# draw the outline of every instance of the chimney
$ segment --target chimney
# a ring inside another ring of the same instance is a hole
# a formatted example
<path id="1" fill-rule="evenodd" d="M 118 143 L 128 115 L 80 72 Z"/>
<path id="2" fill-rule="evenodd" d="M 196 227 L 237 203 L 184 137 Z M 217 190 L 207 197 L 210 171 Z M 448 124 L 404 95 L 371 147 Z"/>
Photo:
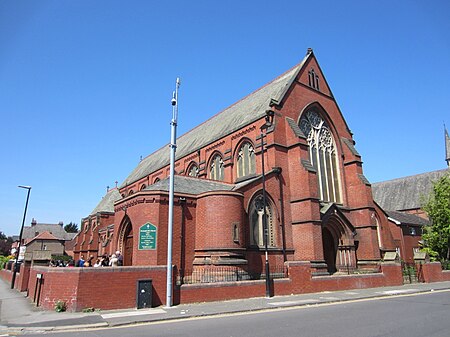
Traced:
<path id="1" fill-rule="evenodd" d="M 37 223 L 37 221 L 33 218 L 32 217 L 31 226 L 35 226 Z"/>
<path id="2" fill-rule="evenodd" d="M 58 223 L 62 228 L 63 224 L 63 221 L 61 221 Z"/>

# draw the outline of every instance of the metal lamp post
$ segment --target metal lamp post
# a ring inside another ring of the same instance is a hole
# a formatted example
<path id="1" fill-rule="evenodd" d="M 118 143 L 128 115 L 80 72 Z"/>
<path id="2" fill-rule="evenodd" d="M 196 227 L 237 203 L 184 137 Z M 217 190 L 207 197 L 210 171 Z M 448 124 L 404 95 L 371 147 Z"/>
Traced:
<path id="1" fill-rule="evenodd" d="M 169 200 L 168 223 L 168 239 L 167 262 L 166 298 L 166 307 L 172 307 L 172 291 L 173 285 L 172 278 L 172 262 L 173 230 L 173 215 L 174 193 L 174 173 L 176 145 L 176 132 L 178 112 L 178 91 L 180 84 L 180 79 L 177 77 L 175 90 L 173 93 L 173 97 L 171 101 L 172 109 L 171 133 L 170 154 L 170 165 L 169 188 Z"/>
<path id="2" fill-rule="evenodd" d="M 264 137 L 267 133 L 267 129 L 272 126 L 273 122 L 274 114 L 274 110 L 266 110 L 265 122 L 260 128 L 261 147 L 262 161 L 262 175 L 263 207 L 263 224 L 264 238 L 265 260 L 265 277 L 266 293 L 266 297 L 271 297 L 270 286 L 270 272 L 268 254 L 268 235 L 267 212 L 266 208 L 267 206 L 266 190 L 265 181 L 265 172 L 264 149 Z"/>
<path id="3" fill-rule="evenodd" d="M 18 260 L 20 252 L 21 244 L 26 216 L 29 199 L 31 188 L 31 186 L 24 186 L 20 185 L 19 188 L 23 188 L 28 190 L 27 195 L 27 196 L 22 223 L 19 238 L 19 242 L 17 250 L 14 268 L 12 278 L 11 285 L 11 289 L 13 289 L 14 288 L 16 276 L 18 268 Z"/>

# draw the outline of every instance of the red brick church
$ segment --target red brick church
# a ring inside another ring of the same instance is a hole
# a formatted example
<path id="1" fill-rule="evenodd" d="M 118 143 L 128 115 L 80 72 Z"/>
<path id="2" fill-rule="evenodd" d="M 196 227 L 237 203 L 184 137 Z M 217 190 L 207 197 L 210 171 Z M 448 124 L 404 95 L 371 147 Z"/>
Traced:
<path id="1" fill-rule="evenodd" d="M 271 269 L 281 265 L 288 261 L 309 261 L 312 275 L 326 275 L 340 272 L 376 270 L 385 252 L 396 250 L 387 214 L 374 202 L 370 183 L 364 176 L 361 156 L 356 149 L 352 131 L 346 122 L 312 50 L 308 49 L 306 56 L 300 63 L 272 81 L 178 138 L 176 151 L 173 250 L 173 263 L 180 272 L 232 266 L 250 273 L 263 273 L 265 254 L 264 216 L 267 221 L 267 244 Z M 118 250 L 123 253 L 125 266 L 166 265 L 167 253 L 169 146 L 164 146 L 140 162 L 119 187 L 110 189 L 91 214 L 82 220 L 81 231 L 76 237 L 75 256 L 98 256 Z M 266 206 L 265 213 L 262 195 L 262 155 L 265 163 Z"/>

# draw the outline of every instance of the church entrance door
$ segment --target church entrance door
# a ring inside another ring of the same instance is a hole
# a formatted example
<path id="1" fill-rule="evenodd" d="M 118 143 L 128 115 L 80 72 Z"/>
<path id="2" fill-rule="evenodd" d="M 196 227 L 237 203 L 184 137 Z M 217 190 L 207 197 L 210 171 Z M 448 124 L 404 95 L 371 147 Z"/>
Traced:
<path id="1" fill-rule="evenodd" d="M 133 255 L 133 232 L 131 223 L 128 223 L 127 227 L 125 230 L 124 241 L 124 245 L 123 243 L 124 250 L 123 255 L 124 253 L 123 264 L 125 266 L 130 266 L 132 265 Z"/>
<path id="2" fill-rule="evenodd" d="M 327 269 L 330 274 L 334 273 L 337 271 L 336 264 L 337 245 L 336 244 L 332 234 L 327 228 L 323 228 L 322 231 L 322 237 L 324 254 L 324 258 L 327 265 Z"/>

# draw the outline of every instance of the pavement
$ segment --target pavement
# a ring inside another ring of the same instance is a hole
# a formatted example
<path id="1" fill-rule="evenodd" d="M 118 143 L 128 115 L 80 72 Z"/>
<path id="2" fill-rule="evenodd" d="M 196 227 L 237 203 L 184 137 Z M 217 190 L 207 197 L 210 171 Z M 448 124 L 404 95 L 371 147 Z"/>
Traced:
<path id="1" fill-rule="evenodd" d="M 297 295 L 253 298 L 227 301 L 198 303 L 192 304 L 182 304 L 170 307 L 161 307 L 145 309 L 131 309 L 99 311 L 89 313 L 75 312 L 77 313 L 65 312 L 59 313 L 51 311 L 45 311 L 38 308 L 27 299 L 25 294 L 11 289 L 9 284 L 0 279 L 0 336 L 13 336 L 30 333 L 40 333 L 78 329 L 103 328 L 153 322 L 208 316 L 275 309 L 291 307 L 307 306 L 365 299 L 387 297 L 397 295 L 419 293 L 450 289 L 450 281 L 431 283 L 418 283 L 399 286 L 313 293 Z"/>

